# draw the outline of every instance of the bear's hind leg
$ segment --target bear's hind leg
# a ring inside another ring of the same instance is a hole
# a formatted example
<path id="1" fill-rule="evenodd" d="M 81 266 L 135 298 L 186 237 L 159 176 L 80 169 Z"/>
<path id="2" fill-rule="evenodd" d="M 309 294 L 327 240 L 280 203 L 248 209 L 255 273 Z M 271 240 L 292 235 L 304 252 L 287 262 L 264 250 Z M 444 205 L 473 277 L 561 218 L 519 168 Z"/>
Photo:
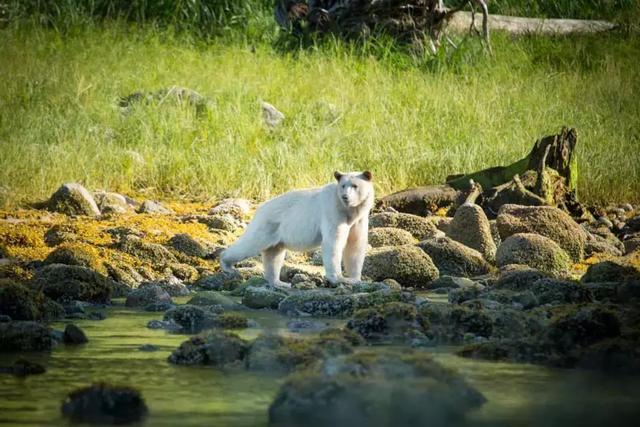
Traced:
<path id="1" fill-rule="evenodd" d="M 264 278 L 268 281 L 269 285 L 276 287 L 290 288 L 291 284 L 280 280 L 280 272 L 284 262 L 286 251 L 283 245 L 279 245 L 263 250 L 262 252 L 262 256 L 264 271 Z"/>

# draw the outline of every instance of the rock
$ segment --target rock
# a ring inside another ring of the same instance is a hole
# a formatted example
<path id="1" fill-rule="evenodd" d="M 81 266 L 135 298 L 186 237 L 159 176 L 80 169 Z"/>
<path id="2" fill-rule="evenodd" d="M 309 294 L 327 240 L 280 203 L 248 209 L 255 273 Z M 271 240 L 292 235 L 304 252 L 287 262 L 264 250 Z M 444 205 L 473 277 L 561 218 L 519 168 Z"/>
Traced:
<path id="1" fill-rule="evenodd" d="M 626 222 L 626 228 L 632 233 L 640 232 L 640 215 L 637 215 L 632 218 Z"/>
<path id="2" fill-rule="evenodd" d="M 62 213 L 68 215 L 76 215 L 99 216 L 101 213 L 92 195 L 81 185 L 77 183 L 65 183 L 52 195 L 47 204 L 49 210 Z"/>
<path id="3" fill-rule="evenodd" d="M 168 278 L 151 282 L 144 282 L 139 285 L 139 289 L 151 286 L 158 286 L 172 297 L 188 296 L 191 293 L 184 283 L 175 277 L 170 277 Z"/>
<path id="4" fill-rule="evenodd" d="M 217 291 L 226 290 L 231 290 L 239 286 L 244 281 L 241 273 L 237 275 L 223 272 L 213 274 L 204 276 L 197 280 L 194 284 L 195 287 L 207 290 Z"/>
<path id="5" fill-rule="evenodd" d="M 117 283 L 110 279 L 86 267 L 58 264 L 53 264 L 45 266 L 37 271 L 31 282 L 31 288 L 42 291 L 45 295 L 56 301 L 70 301 L 74 300 L 91 302 L 96 303 L 109 303 L 112 290 L 117 287 Z"/>
<path id="6" fill-rule="evenodd" d="M 172 210 L 164 206 L 160 203 L 156 201 L 149 200 L 145 200 L 141 205 L 137 212 L 143 214 L 173 214 Z"/>
<path id="7" fill-rule="evenodd" d="M 304 291 L 290 295 L 281 301 L 278 307 L 278 311 L 283 314 L 291 316 L 310 315 L 320 317 L 344 317 L 348 316 L 353 312 L 354 300 L 351 295 L 338 295 L 325 289 L 319 290 Z"/>
<path id="8" fill-rule="evenodd" d="M 473 204 L 466 204 L 466 203 L 457 208 L 455 215 L 448 228 L 448 237 L 480 252 L 487 260 L 491 261 L 495 260 L 496 246 L 493 240 L 490 223 L 486 215 L 480 206 Z"/>
<path id="9" fill-rule="evenodd" d="M 128 307 L 143 307 L 150 304 L 167 303 L 172 303 L 170 295 L 159 286 L 153 284 L 136 289 L 129 293 L 126 299 L 125 305 Z"/>
<path id="10" fill-rule="evenodd" d="M 470 279 L 462 277 L 458 277 L 446 275 L 441 275 L 439 278 L 431 283 L 429 288 L 432 289 L 444 288 L 457 289 L 461 289 L 476 286 L 476 282 Z"/>
<path id="11" fill-rule="evenodd" d="M 246 290 L 242 299 L 242 304 L 253 309 L 260 309 L 264 308 L 277 309 L 281 301 L 287 297 L 287 293 L 276 289 L 265 287 L 248 287 Z"/>
<path id="12" fill-rule="evenodd" d="M 195 305 L 186 304 L 174 307 L 167 311 L 164 315 L 164 322 L 170 322 L 169 324 L 159 325 L 159 328 L 173 328 L 174 325 L 178 325 L 181 329 L 181 331 L 188 333 L 196 333 L 208 327 L 211 327 L 215 325 L 215 317 L 213 313 Z"/>
<path id="13" fill-rule="evenodd" d="M 293 375 L 283 384 L 269 409 L 269 424 L 274 425 L 293 426 L 297 425 L 368 426 L 401 425 L 422 425 L 427 419 L 429 425 L 456 425 L 464 419 L 465 413 L 482 405 L 485 401 L 484 397 L 460 376 L 452 371 L 444 368 L 434 361 L 425 352 L 407 352 L 397 355 L 379 354 L 370 351 L 328 358 L 316 367 Z"/>
<path id="14" fill-rule="evenodd" d="M 368 240 L 369 244 L 374 248 L 386 246 L 395 246 L 408 245 L 417 243 L 416 239 L 408 231 L 396 228 L 386 227 L 382 227 L 378 228 L 369 229 Z"/>
<path id="15" fill-rule="evenodd" d="M 240 362 L 246 357 L 249 347 L 248 343 L 233 333 L 213 330 L 191 338 L 184 342 L 170 355 L 168 359 L 170 363 L 185 365 L 211 365 L 222 367 L 233 363 Z"/>
<path id="16" fill-rule="evenodd" d="M 410 232 L 417 240 L 422 240 L 434 237 L 440 235 L 441 233 L 432 222 L 422 217 L 414 215 L 402 213 L 395 213 L 385 212 L 371 215 L 369 219 L 369 225 L 370 229 L 383 227 L 388 228 L 398 228 Z"/>
<path id="17" fill-rule="evenodd" d="M 624 254 L 630 254 L 640 248 L 640 233 L 638 233 L 629 238 L 625 239 L 623 243 L 624 247 Z"/>
<path id="18" fill-rule="evenodd" d="M 496 289 L 506 289 L 514 291 L 521 291 L 529 289 L 533 283 L 540 279 L 546 278 L 547 274 L 542 272 L 539 270 L 523 265 L 512 264 L 504 266 L 501 270 L 501 274 L 495 285 Z"/>
<path id="19" fill-rule="evenodd" d="M 187 304 L 199 306 L 219 306 L 225 309 L 237 309 L 242 307 L 231 298 L 222 294 L 222 293 L 214 291 L 202 291 L 195 294 L 187 303 Z"/>
<path id="20" fill-rule="evenodd" d="M 267 102 L 262 101 L 261 104 L 262 112 L 262 116 L 265 123 L 269 128 L 274 128 L 278 126 L 285 118 L 284 114 L 279 111 L 271 104 Z"/>
<path id="21" fill-rule="evenodd" d="M 169 241 L 169 245 L 171 246 L 179 252 L 189 256 L 203 258 L 209 255 L 210 251 L 201 243 L 189 235 L 190 234 L 182 233 L 173 236 Z"/>
<path id="22" fill-rule="evenodd" d="M 609 220 L 606 216 L 602 216 L 597 219 L 597 223 L 601 225 L 602 225 L 608 229 L 612 229 L 614 226 L 611 220 Z"/>
<path id="23" fill-rule="evenodd" d="M 164 265 L 170 263 L 177 263 L 177 260 L 173 254 L 165 247 L 159 244 L 145 242 L 138 237 L 131 235 L 125 235 L 117 245 L 117 248 L 122 251 L 142 260 L 157 265 Z"/>
<path id="24" fill-rule="evenodd" d="M 44 240 L 47 245 L 51 247 L 56 246 L 63 243 L 71 243 L 80 240 L 73 227 L 68 226 L 66 225 L 58 224 L 51 227 L 44 235 Z"/>
<path id="25" fill-rule="evenodd" d="M 63 340 L 66 344 L 83 344 L 89 342 L 83 330 L 77 326 L 73 324 L 67 324 L 64 331 Z"/>
<path id="26" fill-rule="evenodd" d="M 94 193 L 94 198 L 100 211 L 105 214 L 109 213 L 116 214 L 122 214 L 132 212 L 134 211 L 134 206 L 128 202 L 127 198 L 117 193 L 100 191 Z"/>
<path id="27" fill-rule="evenodd" d="M 92 246 L 86 244 L 72 243 L 70 244 L 64 244 L 59 246 L 50 253 L 44 261 L 44 264 L 58 264 L 73 265 L 85 267 L 95 270 L 99 270 L 103 269 L 103 264 L 100 258 L 99 252 Z"/>
<path id="28" fill-rule="evenodd" d="M 131 423 L 140 421 L 147 415 L 148 411 L 146 404 L 140 393 L 136 390 L 126 387 L 113 386 L 101 383 L 79 389 L 69 394 L 64 401 L 61 409 L 63 415 L 72 421 L 91 424 L 120 424 Z"/>
<path id="29" fill-rule="evenodd" d="M 51 329 L 43 324 L 31 321 L 14 321 L 6 323 L 0 323 L 0 352 L 14 351 L 43 351 L 51 349 L 53 343 Z"/>
<path id="30" fill-rule="evenodd" d="M 554 315 L 551 319 L 549 323 L 548 337 L 557 351 L 570 352 L 580 347 L 584 347 L 605 339 L 620 336 L 621 323 L 616 313 L 609 309 L 598 305 L 588 305 L 586 306 L 570 306 L 568 309 L 562 308 L 559 314 Z"/>
<path id="31" fill-rule="evenodd" d="M 576 364 L 576 367 L 584 369 L 593 369 L 602 371 L 637 375 L 640 371 L 640 343 L 627 339 L 616 337 L 600 341 L 590 346 L 582 351 Z"/>
<path id="32" fill-rule="evenodd" d="M 404 286 L 411 286 L 421 288 L 427 287 L 429 283 L 438 278 L 439 274 L 438 270 L 428 255 L 418 247 L 407 245 L 405 246 L 375 248 L 369 251 L 366 255 L 362 272 L 364 275 L 375 281 L 380 281 L 386 279 L 394 279 Z"/>
<path id="33" fill-rule="evenodd" d="M 176 306 L 171 302 L 165 301 L 159 301 L 161 302 L 156 302 L 148 304 L 144 306 L 144 311 L 151 312 L 164 312 L 171 309 Z"/>
<path id="34" fill-rule="evenodd" d="M 222 313 L 215 318 L 215 322 L 217 326 L 228 329 L 243 329 L 249 327 L 249 320 L 243 315 L 239 313 L 229 312 L 227 313 Z"/>
<path id="35" fill-rule="evenodd" d="M 584 248 L 587 238 L 586 233 L 568 214 L 558 208 L 546 206 L 523 206 L 506 204 L 501 207 L 497 219 L 497 223 L 500 235 L 503 240 L 515 234 L 526 233 L 534 233 L 549 238 L 559 245 L 571 258 L 576 263 L 584 257 Z"/>
<path id="36" fill-rule="evenodd" d="M 455 304 L 460 304 L 466 301 L 473 300 L 480 298 L 483 291 L 485 289 L 484 286 L 474 283 L 474 285 L 467 287 L 449 290 L 448 299 L 450 303 Z"/>
<path id="37" fill-rule="evenodd" d="M 494 322 L 490 315 L 483 308 L 444 304 L 425 304 L 419 308 L 420 315 L 429 322 L 430 327 L 429 332 L 439 341 L 447 343 L 461 343 L 466 335 L 470 335 L 487 338 L 492 336 L 494 329 Z"/>
<path id="38" fill-rule="evenodd" d="M 537 234 L 526 233 L 512 235 L 505 239 L 497 250 L 496 259 L 497 265 L 501 267 L 511 264 L 523 264 L 541 271 L 556 277 L 565 275 L 571 267 L 571 260 L 564 250 L 552 240 Z"/>
<path id="39" fill-rule="evenodd" d="M 630 264 L 619 261 L 603 261 L 590 266 L 580 280 L 584 283 L 599 282 L 619 282 L 640 281 L 640 269 Z"/>
<path id="40" fill-rule="evenodd" d="M 601 240 L 597 238 L 593 238 L 588 240 L 585 244 L 584 248 L 586 257 L 601 255 L 622 256 L 623 252 L 618 248 L 605 241 Z"/>
<path id="41" fill-rule="evenodd" d="M 243 227 L 243 223 L 232 216 L 228 214 L 218 214 L 209 217 L 206 223 L 209 228 L 213 230 L 218 230 L 227 231 L 232 233 Z"/>
<path id="42" fill-rule="evenodd" d="M 20 377 L 25 377 L 29 375 L 41 374 L 46 372 L 45 367 L 37 363 L 31 362 L 25 359 L 19 358 L 12 366 L 6 367 L 0 367 L 0 373 L 5 373 L 13 375 Z"/>
<path id="43" fill-rule="evenodd" d="M 591 302 L 594 300 L 592 292 L 586 287 L 578 282 L 548 278 L 543 278 L 534 282 L 528 289 L 531 290 L 538 299 L 540 304 L 573 304 Z"/>
<path id="44" fill-rule="evenodd" d="M 393 302 L 372 308 L 357 310 L 347 324 L 347 328 L 352 330 L 368 341 L 373 342 L 389 342 L 398 341 L 410 344 L 419 340 L 426 343 L 428 340 L 425 334 L 428 332 L 429 326 L 428 322 L 418 314 L 414 305 L 398 302 Z"/>
<path id="45" fill-rule="evenodd" d="M 291 332 L 298 332 L 312 331 L 317 332 L 328 328 L 329 327 L 328 323 L 306 319 L 293 319 L 287 322 L 287 329 Z"/>
<path id="46" fill-rule="evenodd" d="M 422 241 L 418 245 L 431 259 L 441 274 L 462 277 L 471 277 L 486 274 L 491 271 L 491 267 L 479 252 L 447 237 L 440 237 Z"/>
<path id="47" fill-rule="evenodd" d="M 10 282 L 0 285 L 0 314 L 8 316 L 14 320 L 53 320 L 58 319 L 64 316 L 64 310 L 62 306 L 46 297 L 42 292 L 36 291 L 19 284 Z"/>
<path id="48" fill-rule="evenodd" d="M 211 208 L 208 215 L 230 215 L 240 222 L 246 214 L 247 216 L 253 207 L 253 203 L 250 200 L 237 198 L 229 198 L 222 200 L 212 208 Z"/>

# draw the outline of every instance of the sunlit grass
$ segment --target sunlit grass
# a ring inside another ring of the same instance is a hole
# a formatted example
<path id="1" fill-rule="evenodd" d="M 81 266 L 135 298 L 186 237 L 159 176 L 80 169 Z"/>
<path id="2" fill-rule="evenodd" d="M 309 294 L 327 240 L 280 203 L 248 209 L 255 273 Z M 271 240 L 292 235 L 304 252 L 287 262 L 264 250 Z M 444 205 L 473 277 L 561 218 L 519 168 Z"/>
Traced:
<path id="1" fill-rule="evenodd" d="M 487 58 L 476 40 L 463 41 L 459 51 L 436 58 L 426 58 L 397 50 L 379 40 L 363 46 L 328 41 L 304 50 L 284 50 L 269 42 L 251 43 L 223 37 L 206 43 L 149 29 L 139 30 L 116 23 L 59 34 L 49 29 L 11 27 L 0 31 L 0 203 L 9 206 L 44 198 L 63 182 L 78 181 L 89 187 L 166 197 L 213 198 L 232 195 L 263 199 L 289 189 L 329 182 L 333 170 L 372 169 L 380 194 L 415 185 L 442 183 L 446 175 L 508 163 L 526 154 L 537 138 L 556 132 L 565 124 L 579 130 L 580 197 L 591 202 L 640 200 L 640 111 L 638 67 L 640 44 L 637 38 L 617 36 L 556 39 L 494 37 L 495 58 Z M 138 105 L 125 115 L 116 105 L 117 98 L 138 90 L 153 91 L 175 85 L 189 87 L 214 101 L 203 115 L 190 106 L 171 103 Z M 262 124 L 259 100 L 271 102 L 287 116 L 285 122 L 272 132 Z"/>

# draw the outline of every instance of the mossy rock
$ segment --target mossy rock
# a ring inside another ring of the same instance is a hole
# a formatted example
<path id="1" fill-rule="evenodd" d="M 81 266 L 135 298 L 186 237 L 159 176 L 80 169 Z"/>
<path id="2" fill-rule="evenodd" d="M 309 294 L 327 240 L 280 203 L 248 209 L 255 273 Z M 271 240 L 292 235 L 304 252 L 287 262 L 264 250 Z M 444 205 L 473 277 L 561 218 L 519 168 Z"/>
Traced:
<path id="1" fill-rule="evenodd" d="M 45 296 L 42 292 L 36 291 L 20 284 L 9 282 L 0 284 L 0 314 L 9 316 L 13 320 L 28 320 L 32 321 L 45 320 L 54 320 L 65 316 L 63 307 Z"/>
<path id="2" fill-rule="evenodd" d="M 133 290 L 129 293 L 126 299 L 125 305 L 128 307 L 144 307 L 153 304 L 172 303 L 172 299 L 168 292 L 167 292 L 159 286 L 154 284 L 153 284 Z"/>
<path id="3" fill-rule="evenodd" d="M 164 315 L 164 321 L 172 321 L 180 327 L 182 332 L 191 333 L 196 333 L 201 331 L 206 328 L 215 326 L 215 317 L 213 313 L 201 307 L 193 305 L 188 304 L 177 306 L 166 311 Z"/>
<path id="4" fill-rule="evenodd" d="M 280 302 L 288 296 L 285 292 L 275 289 L 268 288 L 263 286 L 259 287 L 250 286 L 246 289 L 242 298 L 242 304 L 250 308 L 255 309 L 269 308 L 270 309 L 277 309 Z"/>
<path id="5" fill-rule="evenodd" d="M 422 241 L 418 245 L 431 259 L 441 274 L 460 277 L 470 277 L 487 274 L 491 271 L 491 266 L 484 258 L 481 253 L 458 242 L 448 237 L 439 237 Z"/>
<path id="6" fill-rule="evenodd" d="M 565 212 L 557 208 L 549 206 L 524 206 L 507 204 L 501 207 L 497 219 L 497 224 L 500 235 L 503 240 L 515 234 L 528 233 L 534 233 L 551 239 L 569 255 L 574 263 L 580 261 L 584 255 L 584 247 L 587 240 L 587 236 L 584 230 Z"/>
<path id="7" fill-rule="evenodd" d="M 13 322 L 0 323 L 0 352 L 6 352 L 29 351 L 42 351 L 51 350 L 53 343 L 51 336 L 51 329 L 47 326 L 37 322 L 29 321 L 11 321 Z"/>
<path id="8" fill-rule="evenodd" d="M 73 422 L 78 423 L 105 425 L 111 424 L 115 425 L 128 424 L 141 421 L 149 412 L 146 404 L 139 391 L 128 387 L 114 386 L 102 383 L 78 389 L 69 394 L 63 402 L 61 410 L 63 415 Z"/>
<path id="9" fill-rule="evenodd" d="M 68 183 L 62 185 L 51 197 L 47 204 L 49 210 L 69 215 L 76 215 L 99 216 L 101 213 L 92 195 L 81 185 L 77 183 Z"/>
<path id="10" fill-rule="evenodd" d="M 239 304 L 235 302 L 235 300 L 225 295 L 220 292 L 214 291 L 200 291 L 193 296 L 187 303 L 187 304 L 199 306 L 220 306 L 226 309 L 234 309 L 241 308 Z"/>
<path id="11" fill-rule="evenodd" d="M 370 229 L 383 227 L 388 228 L 397 228 L 407 231 L 417 239 L 422 240 L 434 237 L 441 233 L 432 222 L 422 217 L 405 213 L 395 213 L 385 212 L 371 215 L 369 219 L 369 225 Z"/>
<path id="12" fill-rule="evenodd" d="M 422 288 L 427 287 L 429 283 L 438 278 L 439 274 L 438 270 L 428 255 L 418 247 L 409 245 L 404 246 L 375 248 L 369 251 L 366 255 L 362 272 L 366 276 L 375 281 L 381 281 L 385 279 L 393 279 L 404 286 Z"/>
<path id="13" fill-rule="evenodd" d="M 580 280 L 585 283 L 604 282 L 623 282 L 640 281 L 640 269 L 637 267 L 623 261 L 616 261 L 612 260 L 597 263 L 590 266 Z"/>
<path id="14" fill-rule="evenodd" d="M 127 235 L 121 239 L 117 246 L 118 249 L 135 257 L 142 261 L 158 265 L 163 265 L 171 263 L 177 263 L 177 260 L 173 254 L 165 247 L 159 244 L 146 242 L 138 237 L 131 235 Z"/>
<path id="15" fill-rule="evenodd" d="M 183 233 L 174 235 L 169 241 L 169 244 L 176 250 L 184 254 L 189 256 L 203 258 L 207 256 L 210 251 L 200 242 L 189 235 L 189 234 Z"/>
<path id="16" fill-rule="evenodd" d="M 520 234 L 515 234 L 505 239 L 499 247 L 496 256 L 497 265 L 501 267 L 511 264 L 522 264 L 541 271 L 555 277 L 560 277 L 566 275 L 572 264 L 571 260 L 564 250 L 552 240 L 541 235 L 529 233 L 524 233 Z"/>
<path id="17" fill-rule="evenodd" d="M 414 238 L 412 234 L 407 231 L 398 228 L 384 227 L 370 229 L 368 235 L 368 242 L 372 247 L 397 246 L 417 243 L 417 239 Z"/>
<path id="18" fill-rule="evenodd" d="M 303 314 L 321 317 L 345 317 L 352 314 L 354 307 L 354 297 L 351 295 L 339 295 L 334 292 L 326 290 L 313 290 L 309 291 L 301 291 L 290 295 L 281 301 L 278 307 L 278 311 L 284 315 L 297 316 Z"/>
<path id="19" fill-rule="evenodd" d="M 82 243 L 73 243 L 69 244 L 64 244 L 59 246 L 50 253 L 44 261 L 45 264 L 58 264 L 73 265 L 85 267 L 104 273 L 106 272 L 100 253 L 94 246 Z"/>
<path id="20" fill-rule="evenodd" d="M 36 290 L 42 291 L 45 295 L 57 301 L 66 301 L 77 300 L 98 303 L 108 303 L 113 290 L 117 287 L 117 283 L 97 272 L 85 267 L 59 264 L 52 264 L 43 267 L 37 271 L 31 282 L 31 287 Z"/>
<path id="21" fill-rule="evenodd" d="M 577 348 L 585 347 L 606 339 L 620 336 L 621 330 L 621 322 L 616 312 L 609 308 L 598 305 L 585 305 L 583 306 L 568 306 L 557 309 L 550 321 L 547 336 L 557 350 L 563 352 L 572 352 Z"/>
<path id="22" fill-rule="evenodd" d="M 399 302 L 392 302 L 377 307 L 358 310 L 348 322 L 347 327 L 369 341 L 403 341 L 410 342 L 419 336 L 426 340 L 425 334 L 428 330 L 429 326 L 428 322 L 418 314 L 415 306 L 410 304 Z"/>
<path id="23" fill-rule="evenodd" d="M 94 198 L 101 212 L 105 214 L 122 214 L 131 213 L 135 210 L 132 202 L 131 204 L 126 197 L 117 193 L 100 191 L 94 193 Z"/>
<path id="24" fill-rule="evenodd" d="M 276 425 L 333 425 L 337 426 L 360 425 L 376 426 L 391 425 L 414 425 L 428 420 L 429 425 L 454 425 L 464 420 L 465 414 L 485 402 L 484 397 L 460 376 L 435 362 L 425 352 L 407 352 L 391 355 L 372 352 L 360 352 L 328 358 L 313 368 L 295 373 L 283 384 L 269 409 L 269 423 Z"/>
<path id="25" fill-rule="evenodd" d="M 521 291 L 529 289 L 537 280 L 548 277 L 548 275 L 541 271 L 525 265 L 510 264 L 501 269 L 501 273 L 495 285 L 496 289 L 503 289 L 515 291 Z"/>
<path id="26" fill-rule="evenodd" d="M 248 353 L 249 344 L 234 333 L 212 330 L 191 338 L 184 342 L 169 356 L 168 361 L 171 363 L 185 365 L 210 365 L 221 367 L 242 362 Z"/>
<path id="27" fill-rule="evenodd" d="M 455 215 L 449 226 L 447 236 L 481 253 L 486 260 L 491 261 L 495 261 L 495 254 L 497 249 L 493 239 L 490 223 L 486 215 L 480 206 L 473 204 L 464 204 L 456 209 Z"/>
<path id="28" fill-rule="evenodd" d="M 554 304 L 554 305 L 583 303 L 592 302 L 594 298 L 592 291 L 581 283 L 573 281 L 548 278 L 543 278 L 534 282 L 529 288 L 539 300 L 539 304 Z"/>
<path id="29" fill-rule="evenodd" d="M 241 275 L 231 274 L 224 272 L 219 272 L 201 277 L 194 283 L 194 287 L 213 291 L 230 290 L 234 289 L 243 283 L 243 278 Z"/>
<path id="30" fill-rule="evenodd" d="M 243 329 L 249 327 L 249 321 L 246 316 L 240 313 L 232 312 L 225 312 L 227 313 L 222 313 L 216 317 L 215 321 L 217 326 L 227 329 Z"/>

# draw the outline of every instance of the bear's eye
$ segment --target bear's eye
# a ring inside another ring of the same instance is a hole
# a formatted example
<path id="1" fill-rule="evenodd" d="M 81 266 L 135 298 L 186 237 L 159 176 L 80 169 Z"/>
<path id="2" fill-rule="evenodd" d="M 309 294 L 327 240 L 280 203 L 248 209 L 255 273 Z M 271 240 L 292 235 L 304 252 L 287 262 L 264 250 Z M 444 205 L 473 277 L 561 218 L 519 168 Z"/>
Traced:
<path id="1" fill-rule="evenodd" d="M 346 184 L 343 184 L 342 187 L 344 190 L 346 188 Z"/>
<path id="2" fill-rule="evenodd" d="M 357 190 L 358 186 L 357 185 L 353 185 L 353 189 L 356 190 Z"/>

